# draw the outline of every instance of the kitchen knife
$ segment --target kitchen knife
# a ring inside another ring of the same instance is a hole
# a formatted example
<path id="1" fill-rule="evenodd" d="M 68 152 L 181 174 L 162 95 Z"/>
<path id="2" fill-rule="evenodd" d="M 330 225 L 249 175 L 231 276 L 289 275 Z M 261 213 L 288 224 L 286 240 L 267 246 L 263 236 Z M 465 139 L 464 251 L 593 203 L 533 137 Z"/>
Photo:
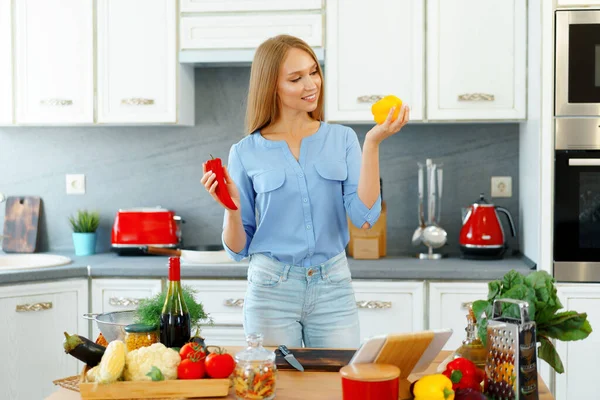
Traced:
<path id="1" fill-rule="evenodd" d="M 289 350 L 285 345 L 280 345 L 278 348 L 288 363 L 292 366 L 298 370 L 302 372 L 305 371 L 303 367 Z"/>

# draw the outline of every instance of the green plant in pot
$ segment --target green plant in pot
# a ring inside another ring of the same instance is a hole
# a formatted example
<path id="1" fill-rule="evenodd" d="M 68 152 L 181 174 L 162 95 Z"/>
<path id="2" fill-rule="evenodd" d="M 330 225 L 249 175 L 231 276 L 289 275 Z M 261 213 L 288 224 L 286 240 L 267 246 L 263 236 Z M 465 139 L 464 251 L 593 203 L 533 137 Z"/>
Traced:
<path id="1" fill-rule="evenodd" d="M 587 318 L 587 314 L 574 311 L 565 311 L 557 312 L 563 307 L 557 295 L 554 278 L 545 271 L 536 271 L 525 276 L 512 269 L 500 280 L 488 282 L 488 300 L 478 300 L 473 303 L 473 311 L 477 319 L 478 335 L 485 346 L 487 341 L 487 318 L 492 315 L 492 308 L 494 299 L 514 299 L 527 301 L 529 305 L 529 317 L 536 322 L 536 338 L 540 346 L 538 350 L 538 358 L 545 360 L 557 373 L 564 373 L 564 366 L 551 340 L 570 341 L 586 339 L 593 330 Z M 502 309 L 502 316 L 514 318 L 520 318 L 519 308 L 512 304 L 503 304 Z"/>
<path id="2" fill-rule="evenodd" d="M 90 255 L 95 254 L 96 240 L 97 235 L 96 231 L 99 225 L 100 218 L 98 212 L 91 212 L 87 210 L 78 210 L 77 215 L 69 217 L 69 221 L 73 230 L 72 238 L 73 238 L 75 253 L 78 256 Z"/>

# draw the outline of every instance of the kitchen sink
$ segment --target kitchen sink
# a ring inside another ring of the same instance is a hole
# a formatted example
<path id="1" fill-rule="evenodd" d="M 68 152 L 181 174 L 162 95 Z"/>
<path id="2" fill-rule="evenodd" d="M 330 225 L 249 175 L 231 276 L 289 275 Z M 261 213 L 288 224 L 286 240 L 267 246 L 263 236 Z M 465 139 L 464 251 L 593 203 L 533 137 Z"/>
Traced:
<path id="1" fill-rule="evenodd" d="M 16 269 L 30 269 L 51 267 L 65 265 L 73 261 L 69 258 L 64 256 L 49 254 L 0 254 L 0 271 Z"/>

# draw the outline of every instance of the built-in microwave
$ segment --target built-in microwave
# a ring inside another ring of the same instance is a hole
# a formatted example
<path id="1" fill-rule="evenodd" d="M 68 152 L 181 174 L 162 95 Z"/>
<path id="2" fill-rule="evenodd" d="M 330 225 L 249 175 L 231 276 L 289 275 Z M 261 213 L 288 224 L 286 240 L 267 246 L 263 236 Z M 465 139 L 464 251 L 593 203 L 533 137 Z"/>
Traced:
<path id="1" fill-rule="evenodd" d="M 558 282 L 600 282 L 600 117 L 598 118 L 555 118 L 555 168 L 554 213 L 554 244 L 553 248 L 554 264 L 554 275 Z"/>
<path id="2" fill-rule="evenodd" d="M 555 65 L 555 113 L 556 117 L 571 116 L 600 116 L 600 10 L 556 10 Z"/>

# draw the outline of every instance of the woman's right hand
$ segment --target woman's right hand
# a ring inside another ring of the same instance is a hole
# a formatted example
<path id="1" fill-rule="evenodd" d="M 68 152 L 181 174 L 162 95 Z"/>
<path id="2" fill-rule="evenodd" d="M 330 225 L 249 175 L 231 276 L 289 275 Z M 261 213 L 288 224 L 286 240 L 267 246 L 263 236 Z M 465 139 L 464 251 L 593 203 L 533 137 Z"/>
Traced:
<path id="1" fill-rule="evenodd" d="M 225 182 L 229 193 L 238 210 L 232 210 L 225 206 L 219 199 L 216 193 L 216 188 L 218 184 L 215 173 L 211 171 L 207 171 L 206 163 L 203 163 L 203 171 L 204 173 L 201 179 L 201 183 L 203 184 L 205 188 L 217 203 L 227 210 L 232 211 L 241 211 L 241 206 L 240 195 L 238 190 L 233 180 L 230 176 L 226 167 L 223 166 Z"/>

